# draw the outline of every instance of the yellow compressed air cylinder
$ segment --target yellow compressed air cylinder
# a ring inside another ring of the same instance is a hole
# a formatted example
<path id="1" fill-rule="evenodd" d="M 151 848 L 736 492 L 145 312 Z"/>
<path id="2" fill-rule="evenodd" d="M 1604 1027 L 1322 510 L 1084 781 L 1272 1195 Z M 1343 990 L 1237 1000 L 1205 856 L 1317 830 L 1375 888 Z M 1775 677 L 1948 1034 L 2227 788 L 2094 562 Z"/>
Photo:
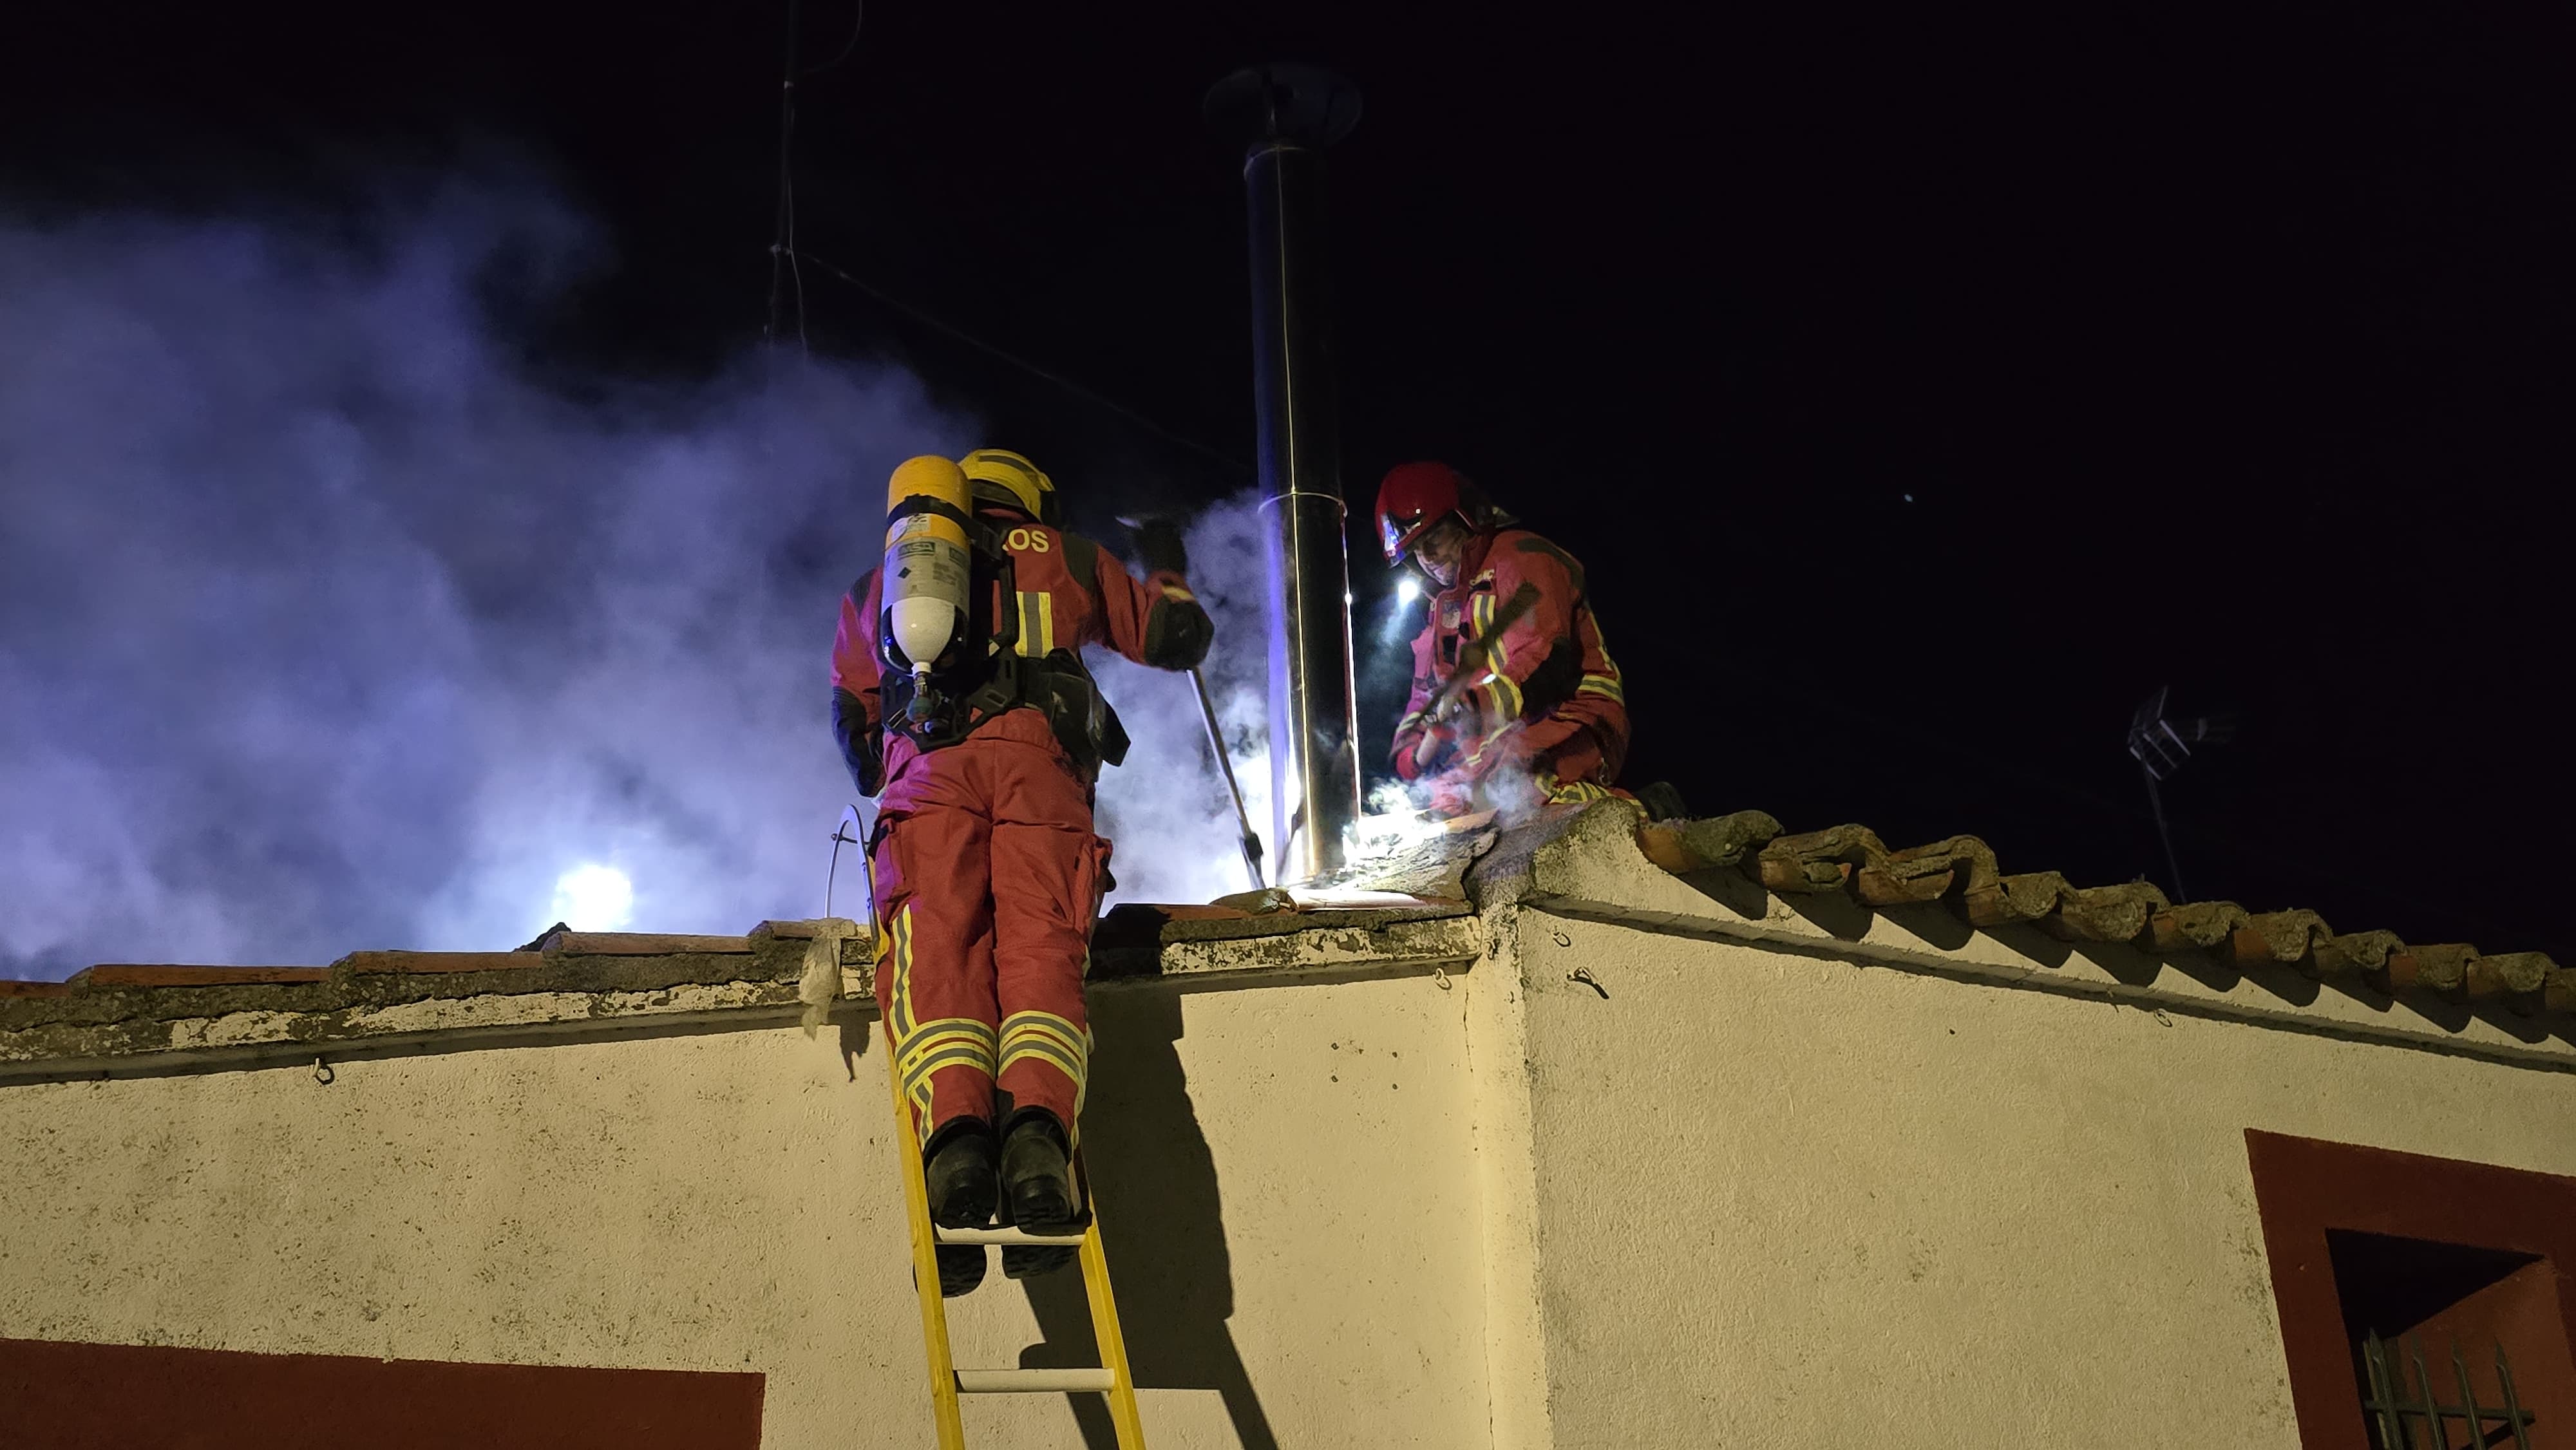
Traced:
<path id="1" fill-rule="evenodd" d="M 899 464 L 890 478 L 879 635 L 889 663 L 920 677 L 964 637 L 971 609 L 971 565 L 966 524 L 972 509 L 969 481 L 954 461 L 935 456 L 920 456 Z"/>

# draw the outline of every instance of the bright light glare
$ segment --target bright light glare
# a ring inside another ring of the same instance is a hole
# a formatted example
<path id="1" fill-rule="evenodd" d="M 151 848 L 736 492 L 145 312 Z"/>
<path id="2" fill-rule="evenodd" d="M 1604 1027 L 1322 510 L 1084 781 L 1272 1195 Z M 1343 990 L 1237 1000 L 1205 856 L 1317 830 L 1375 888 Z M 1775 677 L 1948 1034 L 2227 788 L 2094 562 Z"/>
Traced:
<path id="1" fill-rule="evenodd" d="M 628 924 L 633 909 L 633 886 L 625 873 L 605 865 L 585 864 L 563 874 L 556 883 L 550 915 L 578 931 L 612 930 Z"/>
<path id="2" fill-rule="evenodd" d="M 1420 598 L 1422 591 L 1419 581 L 1408 573 L 1400 578 L 1396 588 L 1396 596 L 1399 607 L 1408 606 Z"/>

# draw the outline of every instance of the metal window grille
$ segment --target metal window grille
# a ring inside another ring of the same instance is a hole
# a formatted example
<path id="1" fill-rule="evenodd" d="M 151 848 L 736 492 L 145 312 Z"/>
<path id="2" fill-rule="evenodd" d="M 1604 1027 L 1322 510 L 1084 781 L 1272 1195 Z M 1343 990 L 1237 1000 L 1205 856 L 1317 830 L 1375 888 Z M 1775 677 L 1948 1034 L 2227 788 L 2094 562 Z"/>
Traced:
<path id="1" fill-rule="evenodd" d="M 2395 1350 L 2373 1330 L 2362 1347 L 2370 1386 L 2363 1406 L 2374 1428 L 2377 1450 L 2479 1450 L 2510 1444 L 2516 1450 L 2532 1450 L 2528 1430 L 2537 1417 L 2520 1406 L 2510 1363 L 2501 1343 L 2495 1349 L 2495 1372 L 2504 1404 L 2496 1409 L 2478 1405 L 2464 1354 L 2455 1338 L 2451 1347 L 2451 1367 L 2458 1403 L 2440 1403 L 2419 1335 L 2410 1342 L 2402 1335 Z M 2467 1438 L 2454 1442 L 2452 1426 L 2462 1427 Z"/>

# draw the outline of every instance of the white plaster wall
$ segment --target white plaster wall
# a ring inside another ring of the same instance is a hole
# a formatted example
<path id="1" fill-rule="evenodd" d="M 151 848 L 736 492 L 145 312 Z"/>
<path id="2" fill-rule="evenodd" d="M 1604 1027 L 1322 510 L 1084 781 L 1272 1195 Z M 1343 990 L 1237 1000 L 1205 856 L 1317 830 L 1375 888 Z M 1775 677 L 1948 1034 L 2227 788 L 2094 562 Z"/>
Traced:
<path id="1" fill-rule="evenodd" d="M 1490 1450 L 1546 1450 L 1555 1443 L 1548 1415 L 1547 1335 L 1545 1331 L 1527 1006 L 1509 908 L 1502 910 L 1491 934 L 1488 959 L 1460 980 L 1467 998 L 1469 1029 L 1468 1066 L 1475 1106 L 1474 1145 L 1478 1192 L 1481 1200 L 1482 1286 L 1492 1427 Z"/>
<path id="2" fill-rule="evenodd" d="M 881 1049 L 845 1064 L 832 1029 L 817 1042 L 786 1029 L 341 1063 L 326 1087 L 306 1068 L 0 1089 L 0 1336 L 456 1360 L 765 1372 L 768 1446 L 930 1444 L 928 1400 L 902 1224 Z M 1463 992 L 1409 978 L 1179 995 L 1144 987 L 1095 995 L 1102 1054 L 1086 1128 L 1140 1381 L 1180 1383 L 1143 1392 L 1146 1427 L 1157 1448 L 1238 1445 L 1220 1369 L 1230 1340 L 1259 1411 L 1281 1445 L 1463 1446 L 1482 1442 L 1489 1418 Z M 995 1270 L 982 1292 L 953 1304 L 961 1365 L 1009 1365 L 1038 1337 L 1030 1300 Z M 970 1440 L 1029 1448 L 1083 1444 L 1065 1399 L 970 1399 Z"/>
<path id="3" fill-rule="evenodd" d="M 2290 1450 L 2297 1441 L 2243 1135 L 2247 1127 L 2565 1174 L 2576 1173 L 2576 1075 L 2019 990 L 1530 911 L 1521 923 L 1551 1421 L 1559 1448 L 1792 1445 L 2127 1447 L 2153 1426 L 2198 1443 Z M 1585 966 L 1611 996 L 1565 978 Z"/>

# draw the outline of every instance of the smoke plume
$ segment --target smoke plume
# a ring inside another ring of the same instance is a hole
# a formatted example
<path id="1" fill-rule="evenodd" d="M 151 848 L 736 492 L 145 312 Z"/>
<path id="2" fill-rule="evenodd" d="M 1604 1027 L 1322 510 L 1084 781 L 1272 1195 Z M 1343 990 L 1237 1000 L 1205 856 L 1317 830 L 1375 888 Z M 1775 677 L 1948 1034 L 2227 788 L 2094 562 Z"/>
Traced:
<path id="1" fill-rule="evenodd" d="M 1117 899 L 1174 902 L 1201 901 L 1250 888 L 1231 799 L 1212 762 L 1203 712 L 1187 677 L 1137 666 L 1114 656 L 1092 660 L 1094 671 L 1134 741 L 1126 767 L 1104 771 L 1098 801 L 1099 831 L 1116 842 L 1111 869 L 1120 882 Z M 1266 570 L 1255 494 L 1245 494 L 1203 514 L 1187 531 L 1191 586 L 1215 623 L 1217 643 L 1202 667 L 1254 829 L 1265 838 L 1264 866 L 1276 870 L 1269 845 L 1271 785 L 1267 749 L 1267 657 L 1263 647 Z"/>
<path id="2" fill-rule="evenodd" d="M 568 912 L 579 926 L 720 932 L 820 913 L 832 822 L 852 795 L 825 726 L 826 664 L 838 595 L 881 548 L 883 479 L 900 458 L 984 442 L 896 370 L 757 360 L 705 385 L 533 377 L 488 324 L 495 277 L 560 278 L 586 242 L 579 219 L 516 191 L 458 187 L 365 229 L 117 216 L 0 229 L 0 974 L 54 976 L 93 961 L 323 962 L 356 947 L 506 949 Z M 1101 792 L 1128 892 L 1196 897 L 1234 888 L 1231 813 L 1207 761 L 1186 679 L 1108 670 L 1137 747 Z M 1235 733 L 1258 738 L 1258 646 L 1223 565 L 1250 522 L 1227 513 L 1202 522 L 1197 537 L 1228 632 L 1216 662 Z"/>

